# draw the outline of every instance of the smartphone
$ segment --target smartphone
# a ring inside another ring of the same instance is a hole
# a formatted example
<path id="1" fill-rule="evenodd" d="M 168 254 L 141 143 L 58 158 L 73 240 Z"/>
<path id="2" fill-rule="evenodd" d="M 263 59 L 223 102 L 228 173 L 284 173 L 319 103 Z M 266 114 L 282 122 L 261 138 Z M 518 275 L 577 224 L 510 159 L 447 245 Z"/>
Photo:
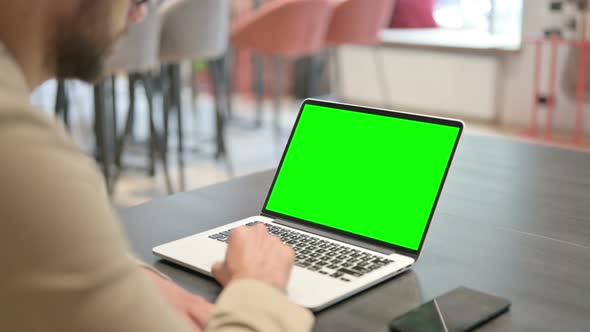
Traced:
<path id="1" fill-rule="evenodd" d="M 394 320 L 390 324 L 390 332 L 461 332 L 470 331 L 490 321 L 509 310 L 511 303 L 506 299 L 487 294 L 467 288 L 461 287 L 438 297 L 430 301 Z"/>

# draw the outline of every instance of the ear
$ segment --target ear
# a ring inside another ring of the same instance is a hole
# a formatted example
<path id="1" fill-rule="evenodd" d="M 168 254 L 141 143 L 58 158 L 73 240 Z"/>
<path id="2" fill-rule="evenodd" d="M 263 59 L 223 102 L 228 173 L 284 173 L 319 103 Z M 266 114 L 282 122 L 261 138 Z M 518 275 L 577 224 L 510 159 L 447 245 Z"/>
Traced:
<path id="1" fill-rule="evenodd" d="M 145 17 L 147 13 L 147 8 L 145 4 L 141 4 L 143 5 L 131 5 L 129 12 L 129 20 L 134 23 L 138 23 L 142 21 Z"/>

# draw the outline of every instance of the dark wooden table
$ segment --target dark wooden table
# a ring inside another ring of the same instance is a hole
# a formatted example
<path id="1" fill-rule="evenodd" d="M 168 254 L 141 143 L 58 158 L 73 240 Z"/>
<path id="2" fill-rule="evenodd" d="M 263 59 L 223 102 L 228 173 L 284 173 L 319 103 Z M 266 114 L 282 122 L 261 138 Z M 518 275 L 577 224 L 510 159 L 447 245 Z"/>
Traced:
<path id="1" fill-rule="evenodd" d="M 387 331 L 387 324 L 390 320 L 432 298 L 456 287 L 463 285 L 509 298 L 513 303 L 512 311 L 481 330 L 486 331 L 590 331 L 590 154 L 522 143 L 494 137 L 466 136 L 460 146 L 421 258 L 413 270 L 358 295 L 317 315 L 316 331 Z M 212 280 L 158 260 L 150 251 L 154 246 L 258 213 L 273 175 L 272 170 L 187 193 L 177 195 L 121 211 L 122 219 L 133 249 L 144 259 L 162 270 L 187 289 L 213 300 L 221 290 Z"/>

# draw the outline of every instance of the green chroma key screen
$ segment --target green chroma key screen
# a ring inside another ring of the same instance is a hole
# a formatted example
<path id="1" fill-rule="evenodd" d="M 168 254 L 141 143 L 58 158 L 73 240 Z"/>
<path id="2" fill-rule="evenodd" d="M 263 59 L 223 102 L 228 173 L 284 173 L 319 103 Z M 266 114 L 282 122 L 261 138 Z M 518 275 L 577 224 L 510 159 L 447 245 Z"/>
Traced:
<path id="1" fill-rule="evenodd" d="M 306 104 L 303 110 L 265 208 L 268 211 L 282 214 L 413 250 L 418 250 L 460 131 L 458 127 L 417 121 Z"/>

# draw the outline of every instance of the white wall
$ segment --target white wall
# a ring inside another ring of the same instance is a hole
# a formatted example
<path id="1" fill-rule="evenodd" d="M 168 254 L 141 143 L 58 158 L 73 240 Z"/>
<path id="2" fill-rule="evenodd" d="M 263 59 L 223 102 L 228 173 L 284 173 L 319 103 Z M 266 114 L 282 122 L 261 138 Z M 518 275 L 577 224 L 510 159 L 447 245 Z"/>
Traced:
<path id="1" fill-rule="evenodd" d="M 524 42 L 521 51 L 514 53 L 506 52 L 501 55 L 481 55 L 481 53 L 462 53 L 398 47 L 392 48 L 385 47 L 381 49 L 387 79 L 391 92 L 390 104 L 399 109 L 444 115 L 451 115 L 491 122 L 496 121 L 504 125 L 517 128 L 527 128 L 530 122 L 533 97 L 533 82 L 534 48 L 530 43 Z M 379 92 L 374 66 L 374 56 L 370 48 L 355 48 L 349 47 L 340 51 L 342 80 L 344 87 L 343 95 L 347 100 L 381 106 L 386 105 Z M 546 28 L 564 27 L 567 15 L 549 12 L 549 3 L 553 0 L 524 0 L 523 34 L 525 38 L 533 36 L 541 36 Z M 561 47 L 558 54 L 556 110 L 554 120 L 557 131 L 571 131 L 574 126 L 576 107 L 575 101 L 565 94 L 562 85 L 568 52 L 567 48 Z M 549 48 L 544 50 L 541 92 L 548 92 Z M 584 127 L 590 134 L 590 103 L 586 103 Z M 539 114 L 539 124 L 543 126 L 546 114 L 546 108 L 541 106 Z"/>
<path id="2" fill-rule="evenodd" d="M 534 46 L 529 43 L 524 43 L 521 53 L 505 57 L 502 62 L 505 69 L 504 96 L 501 118 L 502 123 L 510 126 L 525 127 L 529 126 L 532 103 L 533 87 Z M 563 131 L 571 131 L 574 125 L 576 106 L 575 102 L 564 91 L 562 86 L 569 48 L 563 46 L 559 48 L 557 67 L 557 83 L 556 108 L 554 120 L 557 129 Z M 551 13 L 548 9 L 550 0 L 525 0 L 524 4 L 523 33 L 525 37 L 539 35 L 547 28 L 562 25 L 563 17 Z M 541 85 L 541 92 L 546 93 L 549 89 L 549 68 L 550 52 L 549 47 L 544 47 L 543 54 Z M 586 115 L 584 125 L 586 129 L 590 129 L 590 104 L 586 103 L 585 108 Z M 540 118 L 539 125 L 544 126 L 546 117 L 546 108 L 541 106 L 539 114 Z"/>
<path id="3" fill-rule="evenodd" d="M 345 100 L 377 106 L 391 106 L 399 110 L 461 117 L 486 121 L 496 120 L 496 80 L 499 64 L 497 57 L 489 55 L 473 54 L 406 48 L 382 48 L 377 51 L 383 62 L 383 67 L 389 91 L 387 101 L 382 95 L 376 70 L 375 49 L 364 47 L 347 47 L 340 50 L 340 59 L 342 94 Z"/>

